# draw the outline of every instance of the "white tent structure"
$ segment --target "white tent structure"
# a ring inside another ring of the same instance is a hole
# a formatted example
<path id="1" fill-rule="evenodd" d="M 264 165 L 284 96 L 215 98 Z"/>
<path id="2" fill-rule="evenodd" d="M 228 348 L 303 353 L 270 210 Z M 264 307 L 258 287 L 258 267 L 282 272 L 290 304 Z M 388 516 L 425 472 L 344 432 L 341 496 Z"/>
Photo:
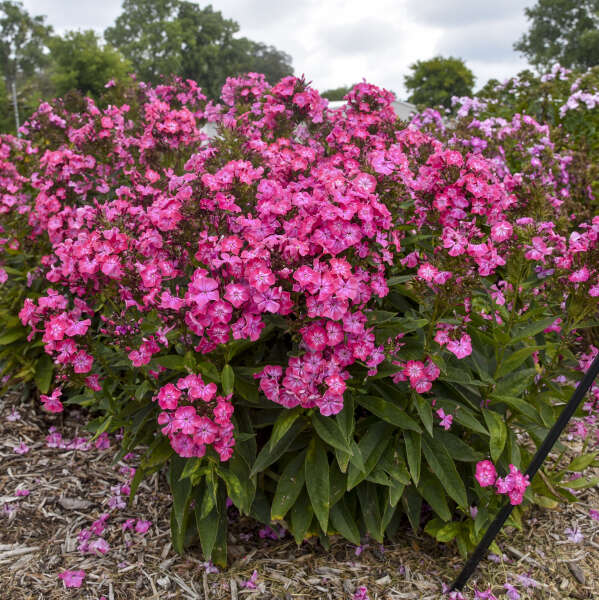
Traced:
<path id="1" fill-rule="evenodd" d="M 412 114 L 416 113 L 417 109 L 415 105 L 408 102 L 398 101 L 394 101 L 392 105 L 396 114 L 398 118 L 405 121 L 409 120 Z M 344 101 L 329 101 L 329 108 L 334 109 L 340 108 L 347 103 Z"/>
<path id="2" fill-rule="evenodd" d="M 415 105 L 407 102 L 399 101 L 394 101 L 392 104 L 397 117 L 404 121 L 409 120 L 412 115 L 418 111 Z M 217 129 L 215 123 L 207 123 L 202 129 L 203 132 L 207 134 L 210 138 L 215 137 L 217 133 Z M 345 106 L 346 102 L 344 101 L 329 101 L 328 106 L 331 109 L 336 109 Z"/>

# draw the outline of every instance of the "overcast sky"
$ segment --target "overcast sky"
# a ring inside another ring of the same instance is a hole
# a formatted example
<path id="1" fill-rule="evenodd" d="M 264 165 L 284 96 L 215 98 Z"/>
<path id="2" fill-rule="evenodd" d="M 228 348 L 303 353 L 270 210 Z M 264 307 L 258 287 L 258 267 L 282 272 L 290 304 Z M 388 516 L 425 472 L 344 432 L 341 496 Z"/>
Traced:
<path id="1" fill-rule="evenodd" d="M 480 87 L 491 77 L 502 79 L 513 75 L 526 66 L 526 62 L 512 49 L 512 45 L 527 28 L 523 7 L 534 5 L 534 0 L 215 0 L 210 3 L 226 17 L 235 19 L 241 26 L 240 35 L 273 45 L 291 55 L 296 75 L 304 74 L 321 91 L 366 79 L 396 92 L 401 99 L 404 95 L 403 80 L 410 64 L 419 59 L 428 59 L 438 54 L 463 58 L 476 76 L 476 87 Z M 43 14 L 56 30 L 93 28 L 101 32 L 120 14 L 121 0 L 21 0 L 31 14 Z M 199 2 L 203 6 L 210 2 Z"/>

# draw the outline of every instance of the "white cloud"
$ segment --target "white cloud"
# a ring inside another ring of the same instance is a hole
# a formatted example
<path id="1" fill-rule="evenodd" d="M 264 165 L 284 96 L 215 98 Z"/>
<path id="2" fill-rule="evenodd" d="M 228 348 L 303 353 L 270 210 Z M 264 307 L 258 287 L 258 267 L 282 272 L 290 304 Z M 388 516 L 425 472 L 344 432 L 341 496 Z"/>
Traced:
<path id="1" fill-rule="evenodd" d="M 240 23 L 240 35 L 275 46 L 291 55 L 296 74 L 304 74 L 320 90 L 353 83 L 363 78 L 403 95 L 403 76 L 409 72 L 409 65 L 420 59 L 425 60 L 438 54 L 461 56 L 474 72 L 481 87 L 491 77 L 505 78 L 516 73 L 526 65 L 512 49 L 512 45 L 527 28 L 523 8 L 533 0 L 503 0 L 494 2 L 474 0 L 212 0 L 213 8 Z M 46 14 L 49 22 L 59 31 L 76 28 L 92 28 L 101 31 L 111 24 L 121 11 L 121 0 L 24 0 L 25 7 L 33 14 Z"/>

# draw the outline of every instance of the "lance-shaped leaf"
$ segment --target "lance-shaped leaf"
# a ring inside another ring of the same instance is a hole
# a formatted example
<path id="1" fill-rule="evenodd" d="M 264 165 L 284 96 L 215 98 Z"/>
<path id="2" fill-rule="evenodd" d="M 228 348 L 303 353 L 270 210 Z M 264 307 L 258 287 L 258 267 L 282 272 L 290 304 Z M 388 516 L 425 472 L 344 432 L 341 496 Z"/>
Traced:
<path id="1" fill-rule="evenodd" d="M 308 494 L 314 512 L 323 532 L 327 531 L 330 506 L 330 492 L 329 465 L 326 451 L 319 439 L 313 438 L 310 443 L 305 459 L 305 481 Z"/>
<path id="2" fill-rule="evenodd" d="M 287 464 L 280 477 L 277 486 L 271 509 L 271 520 L 280 520 L 284 518 L 287 513 L 296 502 L 304 486 L 305 477 L 304 468 L 305 452 L 302 452 L 297 455 Z"/>

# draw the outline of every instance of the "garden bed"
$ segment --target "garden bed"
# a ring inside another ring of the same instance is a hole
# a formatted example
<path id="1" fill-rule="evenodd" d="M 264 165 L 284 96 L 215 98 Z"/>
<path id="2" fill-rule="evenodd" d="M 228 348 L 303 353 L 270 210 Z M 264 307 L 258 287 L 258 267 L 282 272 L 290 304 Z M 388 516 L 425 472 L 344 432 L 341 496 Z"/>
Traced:
<path id="1" fill-rule="evenodd" d="M 327 552 L 313 539 L 297 548 L 290 536 L 274 539 L 276 532 L 265 530 L 247 518 L 235 519 L 229 531 L 230 569 L 213 572 L 195 545 L 183 557 L 174 553 L 170 541 L 169 517 L 171 498 L 164 475 L 158 473 L 142 483 L 131 507 L 124 507 L 129 469 L 137 463 L 135 455 L 113 465 L 116 443 L 113 437 L 109 448 L 98 448 L 86 442 L 85 415 L 72 409 L 57 416 L 45 414 L 15 394 L 0 400 L 0 500 L 0 581 L 3 597 L 18 600 L 29 598 L 60 599 L 66 598 L 125 599 L 208 598 L 212 600 L 234 598 L 359 598 L 362 585 L 371 599 L 439 599 L 443 584 L 451 581 L 463 563 L 454 546 L 441 546 L 427 536 L 413 534 L 407 523 L 385 547 L 367 541 L 359 548 L 335 538 Z M 599 523 L 588 516 L 590 510 L 599 509 L 599 495 L 596 489 L 581 492 L 578 502 L 552 511 L 535 508 L 528 514 L 523 532 L 506 530 L 499 541 L 505 556 L 497 562 L 485 560 L 475 579 L 480 591 L 491 587 L 496 596 L 510 598 L 505 584 L 513 585 L 522 598 L 593 598 L 599 596 Z M 95 553 L 78 551 L 78 534 L 107 512 L 104 531 L 88 540 L 104 539 L 110 548 L 102 555 L 103 543 Z M 66 570 L 84 570 L 86 575 L 81 588 L 65 589 L 58 575 Z M 152 522 L 146 533 L 139 533 L 134 530 L 139 520 Z M 128 519 L 134 519 L 130 529 L 122 531 Z M 17 490 L 29 490 L 29 495 L 17 496 Z M 50 427 L 57 427 L 49 443 Z M 465 596 L 472 598 L 473 586 Z"/>

